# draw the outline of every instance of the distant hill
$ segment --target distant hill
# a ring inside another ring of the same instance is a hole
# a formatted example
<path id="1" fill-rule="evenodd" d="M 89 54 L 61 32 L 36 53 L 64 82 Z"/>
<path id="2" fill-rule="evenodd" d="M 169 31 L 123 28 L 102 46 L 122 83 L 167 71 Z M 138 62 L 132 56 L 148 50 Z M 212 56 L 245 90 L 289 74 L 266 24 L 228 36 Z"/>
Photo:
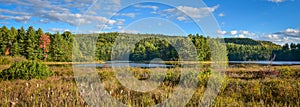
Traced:
<path id="1" fill-rule="evenodd" d="M 224 40 L 226 43 L 230 43 L 242 45 L 250 45 L 254 46 L 261 45 L 261 42 L 248 38 L 224 38 Z"/>

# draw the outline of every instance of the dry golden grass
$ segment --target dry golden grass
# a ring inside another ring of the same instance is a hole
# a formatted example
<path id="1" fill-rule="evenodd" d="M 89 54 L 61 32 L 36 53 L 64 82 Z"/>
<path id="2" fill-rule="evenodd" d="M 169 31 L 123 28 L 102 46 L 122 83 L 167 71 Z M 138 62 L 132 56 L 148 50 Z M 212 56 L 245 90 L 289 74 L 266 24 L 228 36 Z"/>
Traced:
<path id="1" fill-rule="evenodd" d="M 289 66 L 291 67 L 273 66 L 272 70 L 290 70 L 297 73 L 290 74 L 285 77 L 265 78 L 248 79 L 238 78 L 232 78 L 228 75 L 225 79 L 225 83 L 212 106 L 287 106 L 300 106 L 300 75 L 300 66 Z M 54 71 L 56 75 L 43 80 L 36 79 L 28 80 L 0 81 L 0 106 L 10 106 L 14 104 L 16 106 L 87 106 L 79 92 L 73 77 L 72 65 L 66 65 L 62 64 L 54 65 L 50 64 L 50 69 Z M 133 91 L 121 85 L 115 77 L 114 73 L 112 68 L 97 68 L 103 86 L 112 97 L 125 104 L 133 106 L 148 106 L 160 103 L 173 96 L 168 95 L 173 92 L 174 86 L 178 85 L 175 78 L 168 77 L 170 81 L 165 80 L 159 88 L 150 92 L 144 93 Z M 199 106 L 203 93 L 206 88 L 206 84 L 209 73 L 198 77 L 200 82 L 198 87 L 192 98 L 186 106 Z M 248 76 L 250 75 L 242 72 L 255 72 L 261 70 L 266 70 L 266 66 L 261 66 L 253 65 L 249 66 L 238 67 L 232 66 L 226 70 L 228 72 L 241 72 L 238 76 Z M 149 71 L 141 68 L 129 68 L 138 74 L 141 73 Z M 168 69 L 168 72 L 179 71 L 178 68 Z M 2 69 L 7 67 L 10 65 L 2 65 Z"/>

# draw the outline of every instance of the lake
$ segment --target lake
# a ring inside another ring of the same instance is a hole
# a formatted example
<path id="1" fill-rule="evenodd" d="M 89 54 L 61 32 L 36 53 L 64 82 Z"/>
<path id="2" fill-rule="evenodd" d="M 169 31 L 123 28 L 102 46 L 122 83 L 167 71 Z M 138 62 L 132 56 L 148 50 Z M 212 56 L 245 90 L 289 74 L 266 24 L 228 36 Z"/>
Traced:
<path id="1" fill-rule="evenodd" d="M 268 64 L 275 65 L 300 65 L 300 61 L 272 61 L 274 62 L 266 61 L 229 61 L 230 64 L 253 64 L 268 65 Z"/>
<path id="2" fill-rule="evenodd" d="M 102 64 L 77 64 L 77 66 L 88 67 L 132 67 L 149 68 L 171 68 L 177 66 L 175 65 L 170 64 L 156 63 L 149 63 L 151 64 L 145 63 L 140 63 L 125 61 L 107 61 L 106 63 Z M 229 64 L 253 64 L 266 65 L 270 64 L 273 65 L 300 65 L 300 61 L 272 61 L 274 62 L 266 61 L 229 61 Z M 191 65 L 193 65 L 192 63 Z"/>
<path id="3" fill-rule="evenodd" d="M 158 63 L 157 64 L 155 63 L 148 64 L 144 63 L 138 63 L 126 61 L 108 61 L 104 64 L 79 64 L 76 66 L 92 67 L 133 67 L 148 68 L 171 68 L 176 66 L 173 65 L 169 65 Z"/>

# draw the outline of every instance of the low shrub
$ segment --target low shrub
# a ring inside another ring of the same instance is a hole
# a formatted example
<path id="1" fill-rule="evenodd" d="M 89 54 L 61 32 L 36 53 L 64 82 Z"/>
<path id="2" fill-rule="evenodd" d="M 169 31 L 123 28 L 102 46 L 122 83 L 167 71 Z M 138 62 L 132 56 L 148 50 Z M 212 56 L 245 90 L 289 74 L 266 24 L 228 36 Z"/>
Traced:
<path id="1" fill-rule="evenodd" d="M 8 58 L 4 57 L 1 56 L 0 59 L 0 65 L 4 65 L 12 63 L 11 62 Z"/>
<path id="2" fill-rule="evenodd" d="M 27 59 L 25 57 L 17 56 L 11 57 L 13 56 L 0 56 L 0 65 L 9 65 L 13 63 L 23 61 Z"/>
<path id="3" fill-rule="evenodd" d="M 29 80 L 34 78 L 39 79 L 43 79 L 47 77 L 51 76 L 55 73 L 53 71 L 49 70 L 48 66 L 37 61 L 20 61 L 22 62 L 17 62 L 15 63 L 9 68 L 5 70 L 3 70 L 0 74 L 0 78 L 1 76 L 2 80 L 9 80 L 20 79 Z"/>

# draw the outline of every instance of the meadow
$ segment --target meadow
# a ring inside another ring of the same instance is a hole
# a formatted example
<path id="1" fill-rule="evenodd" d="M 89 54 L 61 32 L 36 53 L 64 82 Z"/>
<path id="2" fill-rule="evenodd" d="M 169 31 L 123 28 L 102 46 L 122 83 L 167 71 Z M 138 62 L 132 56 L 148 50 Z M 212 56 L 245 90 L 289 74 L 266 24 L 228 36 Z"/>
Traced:
<path id="1" fill-rule="evenodd" d="M 272 66 L 270 67 L 261 65 L 247 64 L 235 64 L 233 65 L 229 65 L 225 73 L 226 75 L 220 91 L 211 106 L 270 106 L 274 107 L 289 106 L 300 106 L 300 66 Z M 77 87 L 74 77 L 72 65 L 65 65 L 48 65 L 50 70 L 54 71 L 54 75 L 44 79 L 37 79 L 23 80 L 19 79 L 13 80 L 6 80 L 0 79 L 0 106 L 88 106 Z M 141 92 L 133 91 L 121 85 L 115 76 L 112 68 L 96 68 L 101 81 L 101 85 L 104 87 L 108 94 L 118 101 L 131 106 L 152 106 L 163 102 L 172 97 L 172 92 L 174 92 L 174 88 L 178 85 L 180 75 L 178 66 L 174 68 L 166 68 L 166 77 L 160 86 L 156 89 L 145 93 Z M 198 69 L 200 73 L 197 77 L 198 83 L 196 91 L 186 106 L 199 106 L 204 92 L 207 87 L 207 82 L 211 74 L 211 70 L 208 65 L 207 68 Z M 133 75 L 140 80 L 146 79 L 145 74 L 152 72 L 148 69 L 144 68 L 129 68 Z M 0 71 L 1 71 L 10 67 L 13 61 L 8 58 L 8 62 L 3 61 L 0 65 Z M 106 102 L 100 105 L 105 105 L 110 106 Z M 23 60 L 21 57 L 19 60 Z M 164 70 L 161 67 L 160 70 Z M 178 103 L 182 103 L 179 100 Z"/>

